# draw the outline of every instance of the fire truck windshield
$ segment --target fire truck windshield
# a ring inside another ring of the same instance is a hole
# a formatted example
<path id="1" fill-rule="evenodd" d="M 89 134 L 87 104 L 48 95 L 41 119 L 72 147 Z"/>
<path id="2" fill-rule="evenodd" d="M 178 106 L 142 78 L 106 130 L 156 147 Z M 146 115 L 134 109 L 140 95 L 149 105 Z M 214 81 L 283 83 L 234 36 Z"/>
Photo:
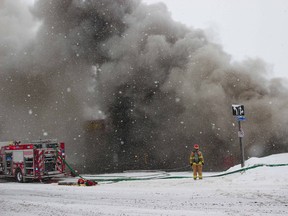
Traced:
<path id="1" fill-rule="evenodd" d="M 39 142 L 38 144 L 34 144 L 34 147 L 38 149 L 39 148 L 54 148 L 54 149 L 58 147 L 58 144 L 56 143 L 42 143 L 40 144 Z"/>
<path id="2" fill-rule="evenodd" d="M 45 145 L 47 146 L 45 147 L 50 148 L 54 148 L 54 149 L 58 147 L 58 144 L 56 143 L 50 143 Z"/>
<path id="3" fill-rule="evenodd" d="M 34 144 L 34 147 L 38 149 L 38 148 L 42 148 L 42 144 Z"/>

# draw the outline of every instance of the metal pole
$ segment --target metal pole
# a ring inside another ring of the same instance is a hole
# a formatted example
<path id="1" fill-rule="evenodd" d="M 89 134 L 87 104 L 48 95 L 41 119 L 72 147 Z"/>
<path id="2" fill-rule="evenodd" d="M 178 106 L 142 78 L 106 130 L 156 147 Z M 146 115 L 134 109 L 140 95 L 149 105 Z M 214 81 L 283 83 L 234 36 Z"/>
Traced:
<path id="1" fill-rule="evenodd" d="M 244 167 L 244 148 L 242 142 L 242 136 L 239 136 L 240 147 L 241 157 L 241 167 Z M 242 121 L 238 120 L 239 132 L 240 134 L 242 131 L 241 126 L 241 122 Z"/>

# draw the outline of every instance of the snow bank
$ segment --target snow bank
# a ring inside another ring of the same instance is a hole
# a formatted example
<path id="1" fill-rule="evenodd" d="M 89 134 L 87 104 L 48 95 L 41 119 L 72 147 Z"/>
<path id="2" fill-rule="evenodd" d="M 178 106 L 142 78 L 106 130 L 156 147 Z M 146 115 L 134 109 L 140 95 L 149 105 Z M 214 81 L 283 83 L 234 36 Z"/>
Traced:
<path id="1" fill-rule="evenodd" d="M 242 169 L 240 164 L 233 167 L 227 170 L 224 174 L 227 173 L 229 178 L 233 183 L 246 184 L 251 186 L 255 186 L 255 184 L 259 184 L 264 186 L 276 184 L 277 185 L 287 185 L 288 179 L 288 153 L 282 153 L 260 158 L 253 157 L 245 161 L 245 165 Z M 229 176 L 229 173 L 232 173 L 238 170 L 242 170 L 241 172 L 237 173 L 232 176 Z"/>
<path id="2" fill-rule="evenodd" d="M 268 165 L 275 165 L 288 164 L 288 153 L 282 153 L 280 154 L 271 155 L 269 156 L 260 158 L 252 157 L 245 161 L 245 165 L 244 168 L 246 168 L 254 166 L 261 164 Z M 229 172 L 241 169 L 241 164 L 237 165 L 228 169 L 227 172 Z"/>

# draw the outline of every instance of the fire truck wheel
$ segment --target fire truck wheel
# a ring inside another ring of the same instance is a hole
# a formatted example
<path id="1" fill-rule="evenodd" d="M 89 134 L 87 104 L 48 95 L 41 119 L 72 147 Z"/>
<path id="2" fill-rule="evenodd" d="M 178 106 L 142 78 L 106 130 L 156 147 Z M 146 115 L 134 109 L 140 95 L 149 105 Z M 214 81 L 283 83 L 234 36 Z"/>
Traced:
<path id="1" fill-rule="evenodd" d="M 23 175 L 21 170 L 19 169 L 17 169 L 16 172 L 15 177 L 17 182 L 22 183 L 23 183 Z"/>

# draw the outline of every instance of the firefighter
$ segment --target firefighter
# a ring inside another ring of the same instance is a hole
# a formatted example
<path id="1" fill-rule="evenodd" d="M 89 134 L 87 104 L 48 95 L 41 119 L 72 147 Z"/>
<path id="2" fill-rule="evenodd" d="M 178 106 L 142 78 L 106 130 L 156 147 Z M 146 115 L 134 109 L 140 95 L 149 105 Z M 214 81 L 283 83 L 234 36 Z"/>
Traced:
<path id="1" fill-rule="evenodd" d="M 193 177 L 195 181 L 197 178 L 197 173 L 200 180 L 201 178 L 202 180 L 202 168 L 204 164 L 204 158 L 202 153 L 199 149 L 199 145 L 198 144 L 194 144 L 194 148 L 192 152 L 191 151 L 190 160 L 190 164 L 193 170 Z"/>

